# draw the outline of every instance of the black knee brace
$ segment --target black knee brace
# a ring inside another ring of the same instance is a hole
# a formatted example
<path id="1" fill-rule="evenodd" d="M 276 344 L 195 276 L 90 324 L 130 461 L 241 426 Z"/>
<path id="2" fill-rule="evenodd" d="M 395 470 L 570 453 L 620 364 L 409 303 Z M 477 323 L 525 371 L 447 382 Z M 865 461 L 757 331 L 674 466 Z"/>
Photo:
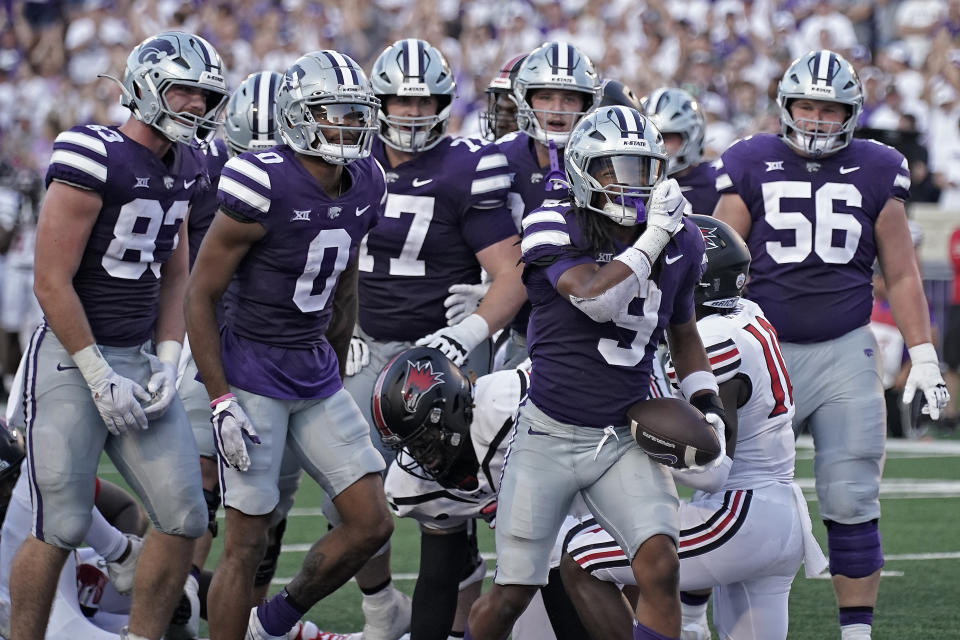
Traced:
<path id="1" fill-rule="evenodd" d="M 255 586 L 261 586 L 268 585 L 275 574 L 281 549 L 281 545 L 287 521 L 284 519 L 278 523 L 271 536 L 271 539 L 265 552 L 264 557 L 257 569 L 254 581 Z"/>

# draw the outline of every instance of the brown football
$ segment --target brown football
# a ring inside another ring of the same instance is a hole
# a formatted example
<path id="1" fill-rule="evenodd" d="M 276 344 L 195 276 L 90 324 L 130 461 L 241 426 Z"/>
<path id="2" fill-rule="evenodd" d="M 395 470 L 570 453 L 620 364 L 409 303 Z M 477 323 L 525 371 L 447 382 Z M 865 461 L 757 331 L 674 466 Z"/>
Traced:
<path id="1" fill-rule="evenodd" d="M 634 404 L 627 411 L 632 434 L 639 445 L 653 460 L 670 467 L 680 469 L 707 464 L 720 456 L 720 446 L 714 431 L 701 412 L 687 401 L 676 398 L 656 398 Z"/>

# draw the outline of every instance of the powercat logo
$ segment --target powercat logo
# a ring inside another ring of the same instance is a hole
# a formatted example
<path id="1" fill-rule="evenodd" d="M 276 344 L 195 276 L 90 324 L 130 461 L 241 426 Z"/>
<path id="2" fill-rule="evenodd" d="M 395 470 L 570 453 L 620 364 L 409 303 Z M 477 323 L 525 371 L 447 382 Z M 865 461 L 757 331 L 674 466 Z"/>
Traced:
<path id="1" fill-rule="evenodd" d="M 170 56 L 174 56 L 178 53 L 176 47 L 167 38 L 155 38 L 141 46 L 138 61 L 141 64 L 148 62 L 151 63 L 157 63 Z"/>

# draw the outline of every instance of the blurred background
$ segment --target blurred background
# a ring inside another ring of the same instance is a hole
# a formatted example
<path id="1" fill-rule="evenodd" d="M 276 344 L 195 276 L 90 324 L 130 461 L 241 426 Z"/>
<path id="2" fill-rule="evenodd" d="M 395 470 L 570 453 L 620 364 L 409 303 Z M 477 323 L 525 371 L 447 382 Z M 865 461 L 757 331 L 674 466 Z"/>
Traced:
<path id="1" fill-rule="evenodd" d="M 7 378 L 15 369 L 23 337 L 40 317 L 31 292 L 33 225 L 43 193 L 43 177 L 56 133 L 79 123 L 119 124 L 126 118 L 117 87 L 96 74 L 121 76 L 127 54 L 138 41 L 163 29 L 181 29 L 202 35 L 216 47 L 227 65 L 229 87 L 235 87 L 249 72 L 283 69 L 306 51 L 330 48 L 349 54 L 368 70 L 383 47 L 405 36 L 427 39 L 444 53 L 457 76 L 458 92 L 450 133 L 478 135 L 477 112 L 485 107 L 484 89 L 503 61 L 549 40 L 568 40 L 590 55 L 602 75 L 625 82 L 639 97 L 662 85 L 682 86 L 699 98 L 708 120 L 706 158 L 713 159 L 736 139 L 757 132 L 779 132 L 775 85 L 790 62 L 809 49 L 829 48 L 841 53 L 857 67 L 866 94 L 858 135 L 876 138 L 901 150 L 911 163 L 912 185 L 908 212 L 913 220 L 932 316 L 942 345 L 950 306 L 960 304 L 960 285 L 955 287 L 955 270 L 960 264 L 960 165 L 960 0 L 688 0 L 679 3 L 654 0 L 275 0 L 2 0 L 0 7 L 0 254 L 0 364 Z"/>

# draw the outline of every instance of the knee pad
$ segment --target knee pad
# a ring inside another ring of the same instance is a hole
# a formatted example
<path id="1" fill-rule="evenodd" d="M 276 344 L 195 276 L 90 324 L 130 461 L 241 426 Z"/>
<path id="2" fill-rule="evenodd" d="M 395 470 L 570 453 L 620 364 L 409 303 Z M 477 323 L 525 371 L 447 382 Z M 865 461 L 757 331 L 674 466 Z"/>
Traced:
<path id="1" fill-rule="evenodd" d="M 257 569 L 254 580 L 254 585 L 258 587 L 268 585 L 271 581 L 276 571 L 281 548 L 282 541 L 286 526 L 287 520 L 283 519 L 276 526 L 273 531 L 270 542 L 265 552 L 264 556 Z"/>
<path id="2" fill-rule="evenodd" d="M 829 567 L 831 575 L 839 575 L 851 578 L 862 578 L 872 574 L 883 566 L 884 562 L 877 519 L 864 523 L 848 525 L 826 520 L 829 558 Z"/>
<path id="3" fill-rule="evenodd" d="M 207 528 L 210 532 L 212 537 L 216 537 L 218 533 L 218 524 L 216 518 L 216 514 L 221 502 L 221 492 L 218 484 L 214 490 L 203 489 L 203 493 L 207 508 L 207 513 L 208 517 Z"/>

